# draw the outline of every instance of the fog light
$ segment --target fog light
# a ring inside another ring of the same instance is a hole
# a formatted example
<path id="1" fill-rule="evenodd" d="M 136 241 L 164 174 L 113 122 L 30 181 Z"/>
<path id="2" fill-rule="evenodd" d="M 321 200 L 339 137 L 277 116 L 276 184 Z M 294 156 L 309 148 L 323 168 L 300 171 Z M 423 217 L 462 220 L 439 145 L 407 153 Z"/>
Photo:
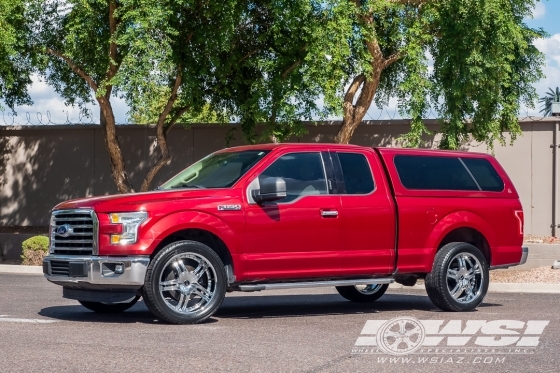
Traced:
<path id="1" fill-rule="evenodd" d="M 116 263 L 114 272 L 117 274 L 123 274 L 124 272 L 124 265 L 122 264 L 117 264 Z"/>

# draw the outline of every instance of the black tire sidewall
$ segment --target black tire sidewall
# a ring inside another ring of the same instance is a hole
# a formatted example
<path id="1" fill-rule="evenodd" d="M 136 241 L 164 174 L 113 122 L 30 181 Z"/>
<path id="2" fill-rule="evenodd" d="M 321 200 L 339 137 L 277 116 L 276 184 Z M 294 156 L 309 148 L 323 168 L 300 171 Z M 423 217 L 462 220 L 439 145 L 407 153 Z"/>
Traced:
<path id="1" fill-rule="evenodd" d="M 198 323 L 208 318 L 219 308 L 224 298 L 227 286 L 227 278 L 225 272 L 224 264 L 216 253 L 209 247 L 199 242 L 193 241 L 179 241 L 171 244 L 162 249 L 149 264 L 143 291 L 144 300 L 150 311 L 163 320 L 172 323 L 181 324 Z M 216 279 L 216 287 L 214 296 L 203 312 L 190 315 L 176 312 L 170 308 L 162 297 L 159 288 L 161 274 L 164 269 L 167 262 L 176 255 L 185 253 L 194 253 L 202 256 L 210 262 L 214 268 Z"/>

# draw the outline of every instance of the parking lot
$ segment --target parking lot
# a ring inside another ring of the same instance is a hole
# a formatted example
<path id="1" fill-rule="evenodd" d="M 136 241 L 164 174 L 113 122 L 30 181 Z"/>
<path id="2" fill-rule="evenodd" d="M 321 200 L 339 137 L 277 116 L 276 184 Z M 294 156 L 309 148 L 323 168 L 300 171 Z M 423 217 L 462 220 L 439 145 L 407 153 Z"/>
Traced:
<path id="1" fill-rule="evenodd" d="M 61 288 L 49 283 L 40 275 L 16 275 L 0 274 L 0 372 L 113 372 L 117 371 L 142 372 L 397 372 L 415 371 L 480 372 L 559 372 L 560 318 L 558 311 L 558 294 L 508 294 L 490 293 L 477 311 L 468 313 L 443 313 L 434 308 L 423 291 L 391 290 L 374 304 L 357 304 L 346 301 L 331 288 L 273 291 L 254 293 L 228 293 L 222 307 L 214 317 L 204 324 L 179 326 L 163 324 L 154 319 L 142 302 L 120 315 L 98 315 L 83 308 L 77 302 L 61 298 Z M 550 320 L 540 336 L 538 346 L 528 349 L 504 350 L 472 349 L 460 351 L 424 350 L 401 357 L 378 353 L 362 353 L 367 350 L 356 348 L 355 344 L 367 320 L 387 320 L 404 316 L 425 320 L 443 320 L 443 326 L 450 320 L 508 320 Z"/>

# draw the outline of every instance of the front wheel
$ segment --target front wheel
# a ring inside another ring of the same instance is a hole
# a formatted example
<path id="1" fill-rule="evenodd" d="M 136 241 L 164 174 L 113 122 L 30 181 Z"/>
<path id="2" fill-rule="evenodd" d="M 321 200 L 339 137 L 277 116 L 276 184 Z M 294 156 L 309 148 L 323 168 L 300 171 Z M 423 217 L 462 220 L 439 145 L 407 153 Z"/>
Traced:
<path id="1" fill-rule="evenodd" d="M 487 292 L 489 284 L 489 270 L 487 261 L 482 252 L 471 244 L 460 242 L 445 244 L 436 254 L 432 271 L 426 276 L 425 285 L 429 299 L 439 308 L 446 311 L 467 311 L 475 309 L 483 300 Z"/>
<path id="2" fill-rule="evenodd" d="M 136 304 L 140 297 L 135 297 L 132 301 L 128 302 L 120 303 L 107 303 L 97 302 L 83 301 L 79 301 L 80 304 L 86 308 L 97 313 L 111 314 L 123 312 L 130 308 Z"/>
<path id="3" fill-rule="evenodd" d="M 200 322 L 210 317 L 220 306 L 224 298 L 227 286 L 226 275 L 224 265 L 218 255 L 209 247 L 199 242 L 191 241 L 180 241 L 171 244 L 162 249 L 149 264 L 146 275 L 143 291 L 144 302 L 152 313 L 160 319 L 173 324 L 191 324 Z"/>
<path id="4" fill-rule="evenodd" d="M 378 299 L 385 293 L 389 285 L 387 284 L 372 284 L 368 285 L 344 286 L 335 287 L 341 296 L 348 300 L 356 302 L 361 302 L 363 303 L 376 301 Z"/>

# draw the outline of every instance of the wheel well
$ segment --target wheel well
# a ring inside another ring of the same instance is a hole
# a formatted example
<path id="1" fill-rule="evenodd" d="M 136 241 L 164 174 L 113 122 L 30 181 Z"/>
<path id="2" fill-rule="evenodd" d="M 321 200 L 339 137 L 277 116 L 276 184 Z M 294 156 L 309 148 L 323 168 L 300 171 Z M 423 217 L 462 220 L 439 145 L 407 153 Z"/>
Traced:
<path id="1" fill-rule="evenodd" d="M 491 251 L 488 243 L 484 235 L 477 230 L 473 228 L 467 227 L 461 227 L 453 230 L 446 235 L 440 243 L 438 247 L 438 250 L 445 245 L 451 242 L 466 242 L 478 248 L 482 252 L 485 257 L 487 261 L 489 266 L 491 265 Z"/>
<path id="2" fill-rule="evenodd" d="M 208 231 L 200 229 L 186 229 L 179 231 L 173 233 L 161 241 L 150 256 L 152 259 L 161 249 L 174 242 L 184 240 L 190 240 L 202 243 L 206 245 L 216 252 L 226 267 L 229 265 L 233 270 L 233 263 L 231 255 L 225 243 L 216 235 Z"/>

